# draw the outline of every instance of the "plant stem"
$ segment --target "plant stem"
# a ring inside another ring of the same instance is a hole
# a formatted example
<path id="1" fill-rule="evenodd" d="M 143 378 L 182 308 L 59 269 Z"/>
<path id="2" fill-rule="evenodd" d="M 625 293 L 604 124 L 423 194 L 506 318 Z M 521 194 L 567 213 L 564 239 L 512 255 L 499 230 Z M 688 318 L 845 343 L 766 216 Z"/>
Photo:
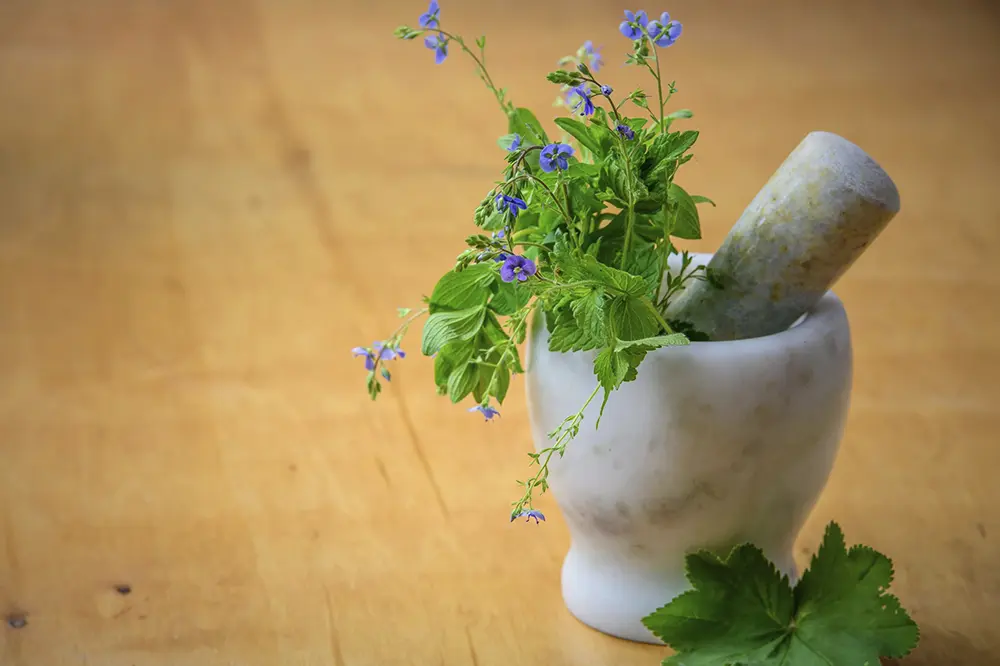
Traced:
<path id="1" fill-rule="evenodd" d="M 657 82 L 658 98 L 660 114 L 659 127 L 662 134 L 665 130 L 663 125 L 664 111 L 665 103 L 663 97 L 662 85 L 659 60 L 658 55 L 658 49 L 654 47 L 654 59 L 656 66 L 655 78 Z"/>
<path id="2" fill-rule="evenodd" d="M 526 507 L 533 510 L 533 492 L 536 487 L 541 488 L 541 493 L 545 492 L 549 470 L 548 466 L 554 453 L 564 454 L 567 442 L 574 436 L 574 429 L 578 428 L 579 424 L 583 419 L 583 414 L 602 387 L 599 382 L 580 410 L 574 415 L 563 422 L 563 426 L 570 425 L 564 429 L 561 427 L 555 444 L 540 452 L 546 454 L 544 461 L 540 463 L 540 468 L 534 476 L 524 483 L 525 492 L 521 499 L 515 503 L 512 513 L 512 520 L 521 514 Z M 533 458 L 537 462 L 541 454 Z"/>
<path id="3" fill-rule="evenodd" d="M 485 52 L 483 49 L 483 58 L 482 60 L 471 50 L 466 45 L 462 37 L 452 34 L 440 29 L 435 29 L 435 31 L 447 38 L 458 43 L 462 50 L 474 60 L 478 67 L 484 82 L 492 93 L 493 93 L 505 114 L 509 115 L 513 107 L 508 101 L 505 105 L 504 96 L 496 87 L 491 78 L 485 65 Z"/>

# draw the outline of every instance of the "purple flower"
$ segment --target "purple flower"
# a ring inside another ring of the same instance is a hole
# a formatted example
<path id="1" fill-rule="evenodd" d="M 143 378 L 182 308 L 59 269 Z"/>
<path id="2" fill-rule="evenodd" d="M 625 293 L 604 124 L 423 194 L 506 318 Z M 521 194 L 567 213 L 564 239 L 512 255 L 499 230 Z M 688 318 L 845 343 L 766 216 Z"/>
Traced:
<path id="1" fill-rule="evenodd" d="M 505 236 L 505 231 L 503 230 L 499 230 L 493 234 L 493 238 L 499 239 L 503 239 Z"/>
<path id="2" fill-rule="evenodd" d="M 440 64 L 447 58 L 447 39 L 440 35 L 433 35 L 426 38 L 424 43 L 426 47 L 435 51 L 435 63 Z"/>
<path id="3" fill-rule="evenodd" d="M 514 134 L 514 137 L 508 149 L 509 152 L 513 152 L 517 151 L 520 147 L 522 142 L 522 137 L 518 134 Z"/>
<path id="4" fill-rule="evenodd" d="M 517 197 L 510 196 L 502 193 L 498 193 L 495 198 L 496 209 L 501 212 L 506 211 L 511 217 L 516 218 L 520 210 L 525 210 L 527 206 L 525 201 Z"/>
<path id="5" fill-rule="evenodd" d="M 602 85 L 600 89 L 603 96 L 609 97 L 613 92 L 613 87 L 606 85 Z"/>
<path id="6" fill-rule="evenodd" d="M 629 39 L 636 40 L 641 38 L 649 22 L 646 12 L 642 10 L 634 13 L 626 9 L 625 14 L 626 20 L 620 24 L 620 32 Z"/>
<path id="7" fill-rule="evenodd" d="M 376 360 L 393 360 L 397 358 L 401 359 L 405 358 L 406 354 L 403 350 L 384 347 L 382 342 L 374 342 L 372 348 L 368 349 L 359 346 L 352 349 L 354 357 L 365 356 L 365 369 L 371 371 L 374 369 Z"/>
<path id="8" fill-rule="evenodd" d="M 568 158 L 574 154 L 574 149 L 570 146 L 566 144 L 556 143 L 552 143 L 543 148 L 540 154 L 540 166 L 544 172 L 551 172 L 557 169 L 564 170 L 568 168 Z"/>
<path id="9" fill-rule="evenodd" d="M 583 45 L 582 49 L 583 53 L 588 59 L 590 68 L 594 73 L 600 70 L 604 63 L 599 52 L 601 47 L 594 48 L 592 41 L 588 40 Z"/>
<path id="10" fill-rule="evenodd" d="M 440 10 L 438 0 L 430 0 L 430 3 L 427 12 L 421 15 L 419 19 L 419 26 L 424 29 L 433 28 L 437 28 L 439 25 L 439 16 Z"/>
<path id="11" fill-rule="evenodd" d="M 567 96 L 567 102 L 572 104 L 574 96 L 579 99 L 572 106 L 572 111 L 578 111 L 582 105 L 582 115 L 586 116 L 594 113 L 595 109 L 590 93 L 589 84 L 583 83 L 570 90 Z"/>
<path id="12" fill-rule="evenodd" d="M 675 42 L 682 32 L 682 26 L 679 22 L 671 20 L 669 13 L 663 12 L 659 20 L 655 20 L 649 23 L 648 28 L 648 32 L 649 36 L 658 47 L 669 47 Z"/>
<path id="13" fill-rule="evenodd" d="M 500 273 L 501 279 L 505 282 L 512 282 L 516 280 L 523 282 L 536 273 L 536 267 L 533 261 L 524 257 L 517 255 L 508 255 L 500 269 Z"/>
<path id="14" fill-rule="evenodd" d="M 494 259 L 495 262 L 505 262 L 507 259 L 509 255 L 504 252 L 500 252 Z"/>
<path id="15" fill-rule="evenodd" d="M 631 140 L 634 139 L 634 130 L 630 127 L 626 125 L 622 124 L 617 124 L 616 131 L 627 140 Z"/>
<path id="16" fill-rule="evenodd" d="M 519 513 L 511 516 L 511 522 L 518 518 L 525 517 L 527 522 L 534 519 L 537 525 L 541 521 L 545 521 L 545 516 L 540 511 L 532 509 L 526 509 L 528 510 L 523 510 Z"/>
<path id="17" fill-rule="evenodd" d="M 488 405 L 478 405 L 467 410 L 470 412 L 480 412 L 484 417 L 486 421 L 490 421 L 494 417 L 499 415 L 499 411 Z"/>

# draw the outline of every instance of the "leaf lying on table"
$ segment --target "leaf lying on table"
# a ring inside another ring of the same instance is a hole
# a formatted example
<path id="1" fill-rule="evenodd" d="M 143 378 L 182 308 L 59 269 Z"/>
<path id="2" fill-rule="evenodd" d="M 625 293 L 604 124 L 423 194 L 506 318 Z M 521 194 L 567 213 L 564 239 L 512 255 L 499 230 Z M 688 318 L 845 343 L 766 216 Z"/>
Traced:
<path id="1" fill-rule="evenodd" d="M 749 543 L 736 547 L 724 561 L 706 551 L 687 556 L 687 576 L 694 588 L 644 618 L 645 626 L 678 653 L 664 660 L 664 666 L 878 666 L 880 657 L 903 657 L 911 651 L 919 640 L 919 629 L 893 595 L 886 593 L 894 575 L 890 559 L 866 546 L 845 547 L 844 536 L 838 524 L 829 523 L 822 545 L 794 589 L 759 549 Z"/>

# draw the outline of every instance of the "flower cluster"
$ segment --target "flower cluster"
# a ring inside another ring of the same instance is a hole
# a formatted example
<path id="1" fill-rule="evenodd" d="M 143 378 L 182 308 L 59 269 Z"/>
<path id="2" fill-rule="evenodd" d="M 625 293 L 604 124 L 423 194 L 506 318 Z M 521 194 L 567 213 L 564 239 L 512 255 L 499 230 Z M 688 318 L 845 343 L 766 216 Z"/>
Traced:
<path id="1" fill-rule="evenodd" d="M 625 10 L 625 20 L 620 25 L 620 32 L 631 40 L 640 40 L 647 35 L 657 47 L 668 47 L 674 44 L 682 32 L 682 25 L 678 22 L 671 19 L 669 13 L 663 11 L 659 20 L 649 21 L 647 14 L 642 10 L 635 12 Z"/>
<path id="2" fill-rule="evenodd" d="M 699 133 L 671 130 L 672 121 L 692 116 L 684 110 L 668 114 L 665 108 L 676 88 L 662 79 L 660 49 L 676 43 L 682 27 L 666 13 L 651 22 L 645 11 L 627 11 L 619 31 L 634 42 L 625 62 L 646 68 L 655 81 L 655 100 L 640 88 L 622 97 L 604 77 L 606 66 L 600 47 L 588 40 L 545 78 L 561 88 L 557 104 L 569 110 L 568 116 L 554 119 L 562 135 L 553 137 L 530 110 L 512 105 L 505 90 L 496 86 L 485 65 L 485 37 L 476 38 L 474 48 L 461 37 L 442 28 L 442 12 L 437 0 L 432 0 L 414 28 L 399 27 L 395 34 L 406 41 L 422 36 L 436 63 L 445 62 L 452 44 L 473 60 L 480 78 L 495 97 L 507 121 L 507 133 L 497 140 L 505 154 L 502 175 L 474 211 L 473 222 L 482 232 L 469 236 L 452 269 L 441 277 L 420 311 L 400 313 L 406 320 L 387 340 L 352 351 L 365 358 L 370 396 L 379 394 L 379 377 L 390 378 L 383 363 L 405 357 L 398 345 L 413 319 L 426 314 L 420 353 L 433 359 L 436 391 L 456 404 L 471 396 L 475 403 L 467 410 L 490 422 L 498 417 L 512 378 L 524 372 L 519 351 L 533 313 L 543 316 L 550 330 L 549 349 L 555 352 L 594 351 L 596 385 L 583 407 L 549 435 L 549 444 L 530 456 L 535 475 L 519 483 L 524 493 L 513 505 L 509 518 L 544 521 L 532 498 L 548 489 L 549 464 L 579 432 L 586 408 L 602 391 L 601 413 L 611 393 L 635 377 L 645 353 L 661 347 L 687 343 L 689 337 L 674 330 L 664 316 L 669 300 L 697 271 L 664 276 L 669 256 L 682 253 L 682 266 L 688 267 L 689 257 L 676 248 L 675 240 L 701 237 L 696 204 L 709 200 L 690 195 L 673 180 Z"/>

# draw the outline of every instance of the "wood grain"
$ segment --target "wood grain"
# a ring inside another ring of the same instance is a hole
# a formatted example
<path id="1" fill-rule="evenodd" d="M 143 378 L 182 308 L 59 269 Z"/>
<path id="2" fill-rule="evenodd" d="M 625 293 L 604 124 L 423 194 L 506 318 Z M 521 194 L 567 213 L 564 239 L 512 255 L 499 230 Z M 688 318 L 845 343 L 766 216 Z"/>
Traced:
<path id="1" fill-rule="evenodd" d="M 362 368 L 347 350 L 383 336 L 395 325 L 395 307 L 416 304 L 459 251 L 476 203 L 500 174 L 503 118 L 457 51 L 439 68 L 422 44 L 396 42 L 390 31 L 424 11 L 423 2 L 322 0 L 5 0 L 0 15 L 0 613 L 24 617 L 24 627 L 0 626 L 0 661 L 4 666 L 547 665 L 657 664 L 667 650 L 610 639 L 576 623 L 560 604 L 558 571 L 569 540 L 550 496 L 543 504 L 551 519 L 540 527 L 505 522 L 530 445 L 521 383 L 514 386 L 500 422 L 488 425 L 433 394 L 430 363 L 416 354 L 396 365 L 393 383 L 375 405 L 364 394 Z M 833 477 L 801 536 L 800 563 L 806 563 L 828 520 L 839 520 L 851 542 L 866 542 L 896 559 L 896 590 L 923 628 L 922 646 L 905 664 L 1000 664 L 1000 487 L 997 483 L 1000 385 L 1000 208 L 997 204 L 1000 12 L 994 2 L 672 2 L 686 34 L 669 52 L 668 72 L 678 83 L 677 107 L 692 108 L 702 136 L 681 183 L 720 204 L 704 214 L 705 238 L 690 249 L 711 251 L 787 153 L 812 129 L 835 131 L 865 147 L 899 183 L 904 210 L 836 288 L 849 308 L 857 347 L 852 414 Z M 556 90 L 542 76 L 586 38 L 603 45 L 609 79 L 621 91 L 646 80 L 618 64 L 627 43 L 617 32 L 621 7 L 597 0 L 491 3 L 445 2 L 445 21 L 460 34 L 489 33 L 492 73 L 519 103 L 546 113 Z"/>

